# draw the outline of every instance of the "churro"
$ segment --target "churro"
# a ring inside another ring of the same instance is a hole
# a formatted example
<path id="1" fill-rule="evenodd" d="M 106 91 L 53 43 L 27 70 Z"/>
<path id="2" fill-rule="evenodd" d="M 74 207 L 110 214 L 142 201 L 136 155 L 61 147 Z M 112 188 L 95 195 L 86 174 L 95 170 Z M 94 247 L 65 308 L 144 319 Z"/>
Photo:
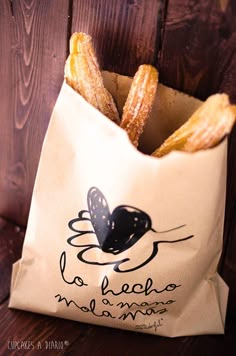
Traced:
<path id="1" fill-rule="evenodd" d="M 156 150 L 152 154 L 152 156 L 159 157 L 163 156 L 173 150 L 179 150 L 187 152 L 194 152 L 203 149 L 211 148 L 221 141 L 226 135 L 230 133 L 235 122 L 235 107 L 231 106 L 227 94 L 216 94 L 209 97 L 192 115 L 185 124 L 184 124 L 165 140 L 163 144 Z"/>
<path id="2" fill-rule="evenodd" d="M 93 46 L 91 36 L 84 33 L 75 33 L 71 36 L 70 43 L 70 54 L 66 62 L 65 69 L 65 78 L 66 82 L 92 105 L 113 121 L 119 123 L 120 121 L 119 114 L 114 101 L 111 95 L 104 86 L 103 80 Z"/>
<path id="3" fill-rule="evenodd" d="M 129 93 L 125 104 L 123 109 L 123 113 L 120 126 L 127 131 L 129 137 L 134 146 L 138 147 L 139 138 L 142 133 L 147 120 L 151 111 L 154 99 L 156 92 L 158 81 L 158 72 L 153 66 L 149 65 L 141 65 L 135 75 L 133 79 Z"/>

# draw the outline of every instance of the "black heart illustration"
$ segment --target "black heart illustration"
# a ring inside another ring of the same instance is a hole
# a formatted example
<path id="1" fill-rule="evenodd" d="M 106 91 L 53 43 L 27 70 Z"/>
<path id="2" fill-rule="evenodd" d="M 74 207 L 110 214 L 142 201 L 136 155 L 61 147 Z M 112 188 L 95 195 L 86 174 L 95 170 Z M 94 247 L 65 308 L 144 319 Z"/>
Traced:
<path id="1" fill-rule="evenodd" d="M 93 227 L 102 251 L 116 255 L 126 250 L 135 244 L 147 231 L 151 230 L 155 231 L 152 227 L 152 221 L 148 214 L 137 208 L 127 205 L 121 205 L 115 208 L 111 214 L 106 200 L 102 192 L 98 188 L 94 187 L 88 191 L 87 201 L 88 203 L 88 209 Z"/>

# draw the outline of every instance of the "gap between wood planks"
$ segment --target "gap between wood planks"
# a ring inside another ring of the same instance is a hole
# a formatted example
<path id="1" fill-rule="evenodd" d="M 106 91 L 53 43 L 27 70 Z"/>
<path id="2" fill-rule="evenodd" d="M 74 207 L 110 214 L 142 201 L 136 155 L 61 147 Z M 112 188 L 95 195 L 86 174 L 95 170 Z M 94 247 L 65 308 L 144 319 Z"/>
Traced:
<path id="1" fill-rule="evenodd" d="M 72 30 L 73 14 L 73 0 L 69 0 L 68 13 L 68 19 L 67 28 L 66 45 L 66 57 L 70 56 L 69 55 L 69 41 L 72 34 Z"/>
<path id="2" fill-rule="evenodd" d="M 159 61 L 161 54 L 162 50 L 163 40 L 165 29 L 165 25 L 167 14 L 169 2 L 169 0 L 161 0 L 161 4 L 157 17 L 157 24 L 156 43 L 154 57 L 154 66 L 158 68 Z"/>

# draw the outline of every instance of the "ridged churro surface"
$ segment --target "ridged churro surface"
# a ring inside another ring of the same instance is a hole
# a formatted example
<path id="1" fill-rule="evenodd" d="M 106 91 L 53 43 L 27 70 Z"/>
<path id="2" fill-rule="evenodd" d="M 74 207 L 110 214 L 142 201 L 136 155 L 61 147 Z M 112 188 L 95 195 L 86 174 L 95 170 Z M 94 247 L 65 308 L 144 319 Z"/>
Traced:
<path id="1" fill-rule="evenodd" d="M 209 97 L 193 114 L 185 124 L 184 124 L 170 136 L 163 143 L 156 151 L 152 153 L 152 156 L 161 157 L 173 150 L 179 150 L 187 152 L 194 152 L 201 149 L 206 149 L 214 146 L 221 141 L 224 136 L 230 133 L 235 122 L 235 113 L 232 105 L 230 105 L 228 96 L 225 94 L 216 94 Z"/>
<path id="2" fill-rule="evenodd" d="M 116 123 L 120 122 L 118 111 L 111 95 L 104 86 L 103 80 L 93 46 L 91 37 L 84 33 L 75 33 L 71 36 L 70 43 L 70 54 L 66 62 L 65 69 L 65 76 L 66 82 L 92 105 L 102 112 L 106 116 Z"/>
<path id="3" fill-rule="evenodd" d="M 123 113 L 121 121 L 121 127 L 126 130 L 132 143 L 137 147 L 139 140 L 151 111 L 156 92 L 158 81 L 158 72 L 153 66 L 149 65 L 141 65 L 136 73 L 132 82 L 131 86 L 125 105 L 123 109 Z"/>

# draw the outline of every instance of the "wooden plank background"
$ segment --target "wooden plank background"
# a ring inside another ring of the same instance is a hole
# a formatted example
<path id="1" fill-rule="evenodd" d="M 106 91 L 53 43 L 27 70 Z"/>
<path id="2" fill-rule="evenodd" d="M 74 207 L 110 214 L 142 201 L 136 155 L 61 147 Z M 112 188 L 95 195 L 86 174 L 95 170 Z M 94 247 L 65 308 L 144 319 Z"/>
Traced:
<path id="1" fill-rule="evenodd" d="M 1 147 L 0 190 L 1 194 L 0 205 L 0 214 L 21 224 L 26 225 L 34 181 L 42 143 L 52 110 L 63 79 L 63 71 L 67 48 L 68 14 L 69 2 L 63 0 L 51 1 L 26 1 L 18 0 L 14 1 L 0 0 L 0 21 L 1 37 L 0 44 L 1 48 L 0 55 L 1 81 L 0 90 L 3 106 L 1 110 L 1 124 L 0 139 Z"/>
<path id="2" fill-rule="evenodd" d="M 93 38 L 97 55 L 102 68 L 122 74 L 133 76 L 137 68 L 140 64 L 147 63 L 156 64 L 158 50 L 160 43 L 160 34 L 159 30 L 163 22 L 163 13 L 166 1 L 162 1 L 156 0 L 152 1 L 132 0 L 119 1 L 113 0 L 108 1 L 100 0 L 97 1 L 91 0 L 86 1 L 76 0 L 73 3 L 73 11 L 72 32 L 81 31 L 89 33 Z"/>
<path id="3" fill-rule="evenodd" d="M 168 9 L 165 22 L 163 39 L 160 53 L 159 54 L 159 64 L 160 74 L 162 82 L 202 99 L 204 99 L 211 94 L 224 91 L 230 95 L 232 101 L 236 102 L 236 90 L 235 85 L 236 69 L 235 65 L 236 61 L 236 28 L 235 24 L 236 2 L 232 0 L 219 0 L 215 1 L 195 0 L 176 0 L 174 1 L 169 1 Z"/>
<path id="4" fill-rule="evenodd" d="M 229 94 L 232 102 L 236 103 L 236 0 L 216 0 L 212 1 L 196 0 L 96 0 L 0 0 L 0 94 L 1 98 L 0 115 L 0 216 L 23 227 L 27 225 L 28 214 L 34 181 L 43 140 L 53 108 L 63 80 L 64 64 L 68 54 L 68 40 L 73 31 L 85 31 L 93 36 L 94 44 L 102 68 L 132 76 L 141 63 L 152 63 L 159 69 L 161 82 L 202 99 L 215 92 L 225 92 Z M 230 137 L 229 146 L 227 194 L 224 236 L 224 247 L 220 267 L 220 272 L 230 287 L 229 311 L 231 315 L 236 315 L 236 157 L 236 127 Z M 23 235 L 15 233 L 13 227 L 0 228 L 0 260 L 0 275 L 4 276 L 0 281 L 2 288 L 0 295 L 1 301 L 7 300 L 9 292 L 10 264 L 19 257 Z M 7 313 L 2 305 L 0 313 Z M 11 240 L 5 241 L 9 235 L 13 236 Z"/>

